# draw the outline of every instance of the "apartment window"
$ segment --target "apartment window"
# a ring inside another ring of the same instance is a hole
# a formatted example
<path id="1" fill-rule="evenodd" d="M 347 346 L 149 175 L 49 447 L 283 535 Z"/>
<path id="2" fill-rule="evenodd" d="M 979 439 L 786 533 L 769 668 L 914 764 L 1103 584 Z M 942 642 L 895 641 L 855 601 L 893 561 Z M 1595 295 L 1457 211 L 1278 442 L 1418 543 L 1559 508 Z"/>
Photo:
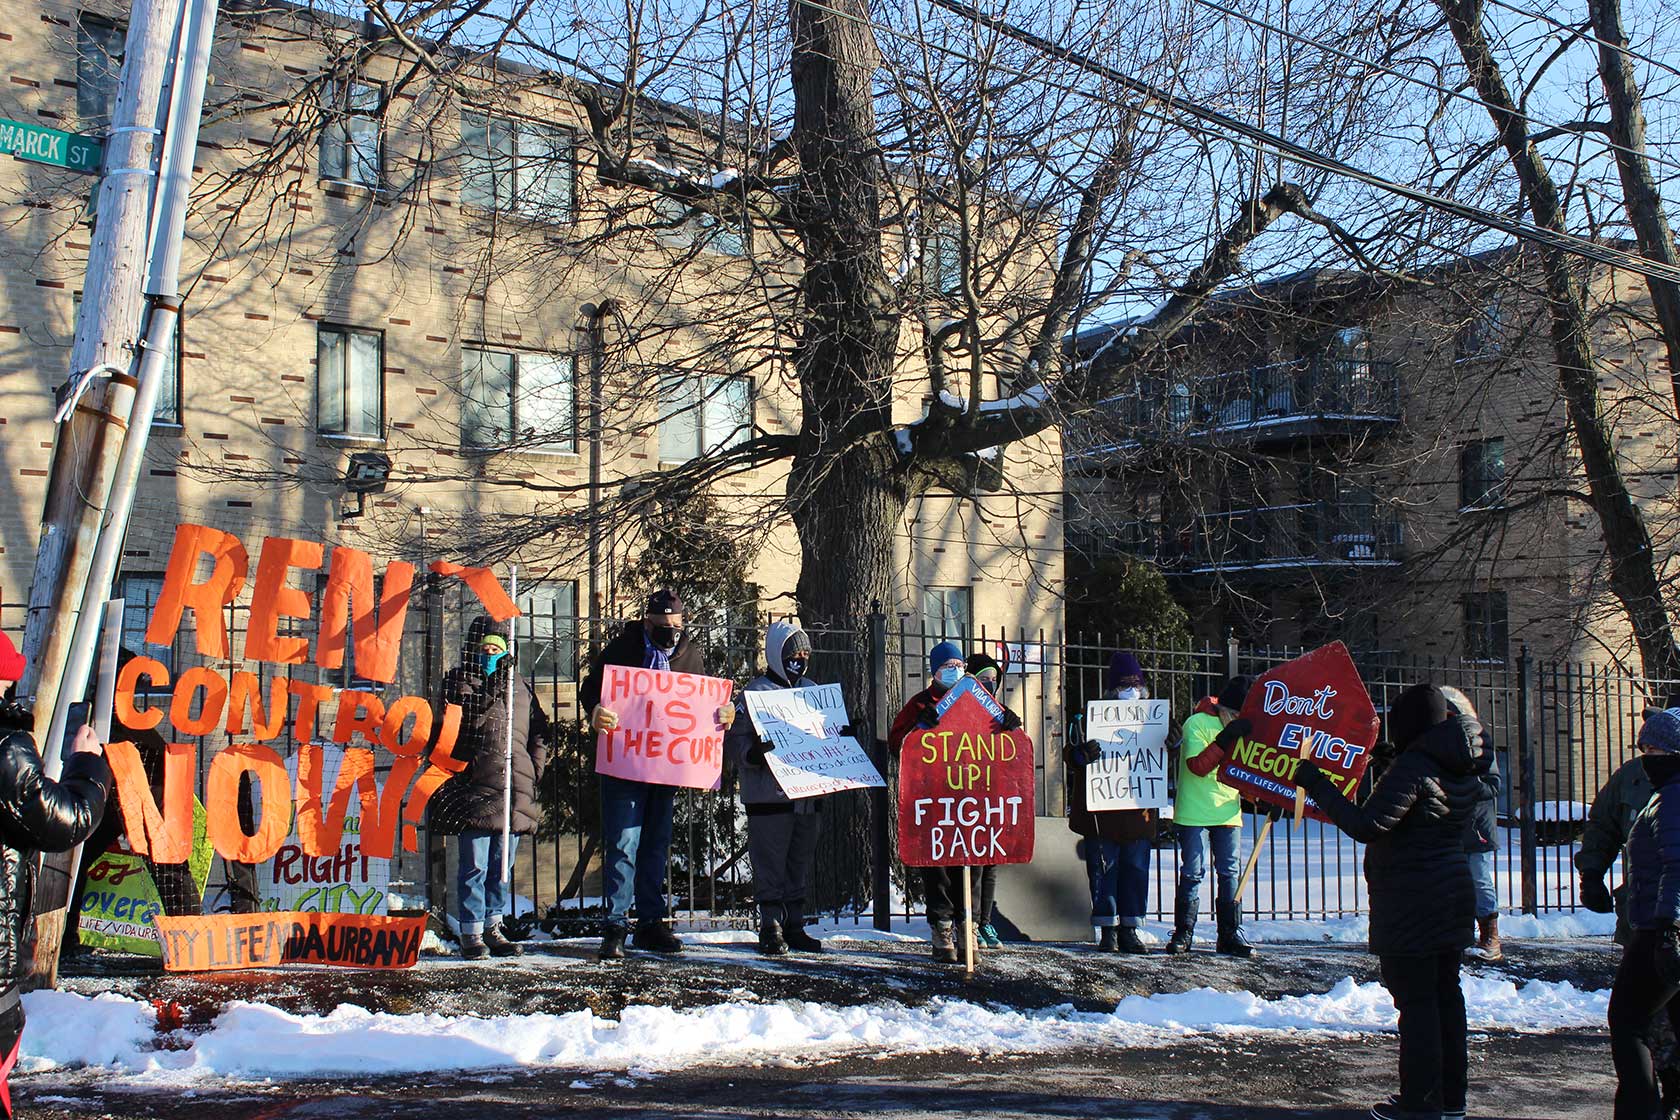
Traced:
<path id="1" fill-rule="evenodd" d="M 1504 352 L 1507 340 L 1508 316 L 1500 294 L 1495 292 L 1459 331 L 1456 340 L 1456 356 L 1459 361 L 1496 357 Z"/>
<path id="2" fill-rule="evenodd" d="M 922 590 L 922 610 L 923 632 L 931 639 L 964 640 L 973 634 L 972 589 L 965 587 L 929 587 Z"/>
<path id="3" fill-rule="evenodd" d="M 321 434 L 372 439 L 383 439 L 383 362 L 381 333 L 323 324 L 318 331 L 317 372 L 317 429 Z"/>
<path id="4" fill-rule="evenodd" d="M 523 449 L 564 452 L 575 452 L 575 360 L 569 355 L 462 348 L 462 442 L 466 447 L 501 448 L 517 444 Z"/>
<path id="5" fill-rule="evenodd" d="M 952 224 L 940 224 L 928 237 L 924 252 L 924 282 L 930 290 L 942 293 L 953 293 L 960 290 L 962 275 L 961 230 Z"/>
<path id="6" fill-rule="evenodd" d="M 578 630 L 577 625 L 577 583 L 572 581 L 544 581 L 520 587 L 520 616 L 513 620 L 519 672 L 540 681 L 576 680 Z"/>
<path id="7" fill-rule="evenodd" d="M 381 183 L 381 121 L 384 98 L 384 87 L 376 83 L 348 81 L 329 83 L 323 91 L 323 107 L 327 120 L 322 136 L 320 155 L 320 174 L 323 179 L 343 181 L 374 187 Z"/>
<path id="8" fill-rule="evenodd" d="M 83 133 L 102 133 L 109 129 L 116 99 L 125 43 L 125 29 L 96 17 L 83 15 L 78 19 L 76 36 L 77 58 L 76 71 L 77 113 Z"/>
<path id="9" fill-rule="evenodd" d="M 169 670 L 172 682 L 176 670 L 174 649 L 170 646 L 146 643 L 145 632 L 163 586 L 163 576 L 159 573 L 125 573 L 118 576 L 115 595 L 124 601 L 121 642 L 122 648 L 135 655 L 152 658 L 160 662 Z M 148 680 L 143 687 L 144 692 L 167 695 L 171 690 L 171 683 Z"/>
<path id="10" fill-rule="evenodd" d="M 154 406 L 153 419 L 154 424 L 180 426 L 182 323 L 181 315 L 177 315 L 172 334 L 165 347 L 162 379 Z M 82 296 L 79 292 L 73 294 L 73 313 L 72 332 L 80 316 Z"/>
<path id="11" fill-rule="evenodd" d="M 751 384 L 748 378 L 716 375 L 669 378 L 661 388 L 659 427 L 660 460 L 664 462 L 682 462 L 744 442 L 751 435 L 753 420 Z"/>
<path id="12" fill-rule="evenodd" d="M 516 211 L 534 219 L 556 223 L 571 220 L 574 195 L 574 160 L 572 136 L 566 130 L 528 121 L 465 113 L 462 118 L 462 177 L 461 200 L 464 204 L 505 212 Z"/>
<path id="13" fill-rule="evenodd" d="M 1501 506 L 1504 500 L 1505 481 L 1504 442 L 1501 437 L 1468 442 L 1462 447 L 1460 461 L 1461 509 L 1486 509 Z"/>
<path id="14" fill-rule="evenodd" d="M 1508 658 L 1509 641 L 1507 596 L 1504 591 L 1468 594 L 1463 601 L 1466 657 L 1471 660 L 1504 663 Z"/>

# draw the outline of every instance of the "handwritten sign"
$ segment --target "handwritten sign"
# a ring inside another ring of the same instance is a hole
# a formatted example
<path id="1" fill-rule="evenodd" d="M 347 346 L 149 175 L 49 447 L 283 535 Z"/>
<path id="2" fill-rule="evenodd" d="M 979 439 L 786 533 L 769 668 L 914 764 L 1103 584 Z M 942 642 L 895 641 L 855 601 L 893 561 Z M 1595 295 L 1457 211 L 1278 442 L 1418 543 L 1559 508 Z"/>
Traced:
<path id="1" fill-rule="evenodd" d="M 162 954 L 153 918 L 164 911 L 162 896 L 143 858 L 113 847 L 100 855 L 90 867 L 79 919 L 80 938 L 84 945 L 157 957 Z M 209 876 L 214 854 L 207 836 L 205 810 L 195 799 L 192 851 L 187 870 L 201 895 Z"/>
<path id="2" fill-rule="evenodd" d="M 308 912 L 281 912 L 249 914 L 219 914 L 200 917 L 156 917 L 162 942 L 164 967 L 169 972 L 267 968 L 288 964 L 322 964 L 346 967 L 391 969 L 410 968 L 417 962 L 426 922 L 425 916 L 396 917 Z"/>
<path id="3" fill-rule="evenodd" d="M 1033 745 L 1023 731 L 1001 731 L 998 719 L 972 691 L 965 691 L 945 708 L 934 728 L 914 731 L 904 741 L 900 761 L 898 823 L 900 858 L 906 866 L 979 866 L 1030 862 L 1033 853 L 1035 810 Z"/>
<path id="4" fill-rule="evenodd" d="M 312 855 L 306 850 L 295 828 L 271 859 L 258 868 L 258 886 L 263 911 L 309 911 L 368 914 L 385 914 L 390 870 L 389 860 L 370 856 L 361 847 L 360 818 L 347 817 L 342 830 L 343 841 L 335 852 L 325 855 Z M 344 750 L 328 745 L 321 747 L 323 785 L 336 788 L 346 759 Z M 295 783 L 301 756 L 295 754 L 286 761 L 289 774 Z"/>
<path id="5" fill-rule="evenodd" d="M 1247 798 L 1294 811 L 1297 789 L 1293 781 L 1304 747 L 1312 761 L 1343 794 L 1351 798 L 1368 766 L 1379 728 L 1378 717 L 1346 647 L 1338 641 L 1280 665 L 1257 678 L 1240 714 L 1253 724 L 1248 737 L 1237 744 L 1219 772 L 1219 780 L 1238 789 Z M 1321 821 L 1329 820 L 1308 798 L 1305 814 Z"/>
<path id="6" fill-rule="evenodd" d="M 1102 746 L 1102 758 L 1086 766 L 1087 806 L 1091 811 L 1161 809 L 1173 804 L 1168 789 L 1168 738 L 1171 706 L 1167 700 L 1145 700 L 1100 700 L 1088 702 L 1086 716 L 1087 735 Z"/>
<path id="7" fill-rule="evenodd" d="M 743 692 L 748 714 L 758 735 L 774 745 L 765 760 L 785 796 L 795 800 L 858 788 L 884 788 L 885 781 L 855 738 L 839 733 L 849 722 L 839 684 Z"/>
<path id="8" fill-rule="evenodd" d="M 717 789 L 721 781 L 724 727 L 717 721 L 717 711 L 730 700 L 734 682 L 699 675 L 611 665 L 604 667 L 601 704 L 617 713 L 620 721 L 616 729 L 597 733 L 596 772 L 629 780 L 699 789 Z"/>

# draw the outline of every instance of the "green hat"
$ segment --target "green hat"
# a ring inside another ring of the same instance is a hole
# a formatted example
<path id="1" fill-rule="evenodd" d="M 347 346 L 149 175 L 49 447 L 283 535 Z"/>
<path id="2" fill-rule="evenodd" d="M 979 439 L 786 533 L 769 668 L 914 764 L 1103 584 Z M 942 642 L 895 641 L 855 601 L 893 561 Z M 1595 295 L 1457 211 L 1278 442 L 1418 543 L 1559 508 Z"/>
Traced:
<path id="1" fill-rule="evenodd" d="M 489 644 L 498 644 L 504 652 L 509 648 L 507 638 L 501 634 L 492 632 L 483 635 L 480 641 L 480 645 Z"/>

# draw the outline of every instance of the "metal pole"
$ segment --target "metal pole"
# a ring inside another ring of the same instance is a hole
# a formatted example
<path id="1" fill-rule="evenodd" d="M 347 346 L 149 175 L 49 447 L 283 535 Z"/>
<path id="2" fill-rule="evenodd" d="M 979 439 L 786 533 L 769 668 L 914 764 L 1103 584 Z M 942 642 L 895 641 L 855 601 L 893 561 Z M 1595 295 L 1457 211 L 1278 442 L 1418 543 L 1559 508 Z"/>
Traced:
<path id="1" fill-rule="evenodd" d="M 891 931 L 891 835 L 888 815 L 892 810 L 890 787 L 893 780 L 886 738 L 891 719 L 887 712 L 886 665 L 886 616 L 877 602 L 870 616 L 870 674 L 875 745 L 875 752 L 881 774 L 887 779 L 889 787 L 871 790 L 873 856 L 873 925 L 876 930 Z"/>
<path id="2" fill-rule="evenodd" d="M 1536 697 L 1534 685 L 1534 665 L 1524 647 L 1518 657 L 1518 783 L 1520 822 L 1521 873 L 1521 900 L 1523 913 L 1536 914 L 1538 907 L 1538 870 L 1533 757 L 1536 746 Z"/>
<path id="3" fill-rule="evenodd" d="M 504 888 L 511 883 L 511 862 L 510 855 L 514 733 L 514 696 L 517 689 L 519 668 L 515 660 L 512 638 L 516 635 L 517 621 L 509 620 L 510 646 L 508 653 L 509 665 L 506 713 L 506 749 L 504 771 L 504 820 L 501 871 Z M 510 596 L 517 605 L 518 584 L 517 564 L 510 567 Z"/>

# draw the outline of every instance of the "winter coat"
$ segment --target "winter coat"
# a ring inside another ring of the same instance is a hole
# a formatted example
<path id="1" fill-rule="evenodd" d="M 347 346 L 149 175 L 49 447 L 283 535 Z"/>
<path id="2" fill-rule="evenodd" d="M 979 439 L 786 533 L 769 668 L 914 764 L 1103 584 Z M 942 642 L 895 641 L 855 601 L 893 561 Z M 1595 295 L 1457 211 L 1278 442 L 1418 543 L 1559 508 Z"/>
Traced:
<path id="1" fill-rule="evenodd" d="M 1478 774 L 1486 748 L 1478 721 L 1460 715 L 1430 727 L 1403 749 L 1361 806 L 1346 800 L 1329 780 L 1310 763 L 1301 764 L 1296 777 L 1322 811 L 1351 838 L 1367 845 L 1364 868 L 1370 899 L 1370 951 L 1382 956 L 1422 956 L 1462 950 L 1474 942 L 1475 894 L 1464 844 L 1465 829 L 1482 789 Z"/>
<path id="2" fill-rule="evenodd" d="M 1069 813 L 1067 822 L 1071 832 L 1088 839 L 1099 838 L 1117 843 L 1129 843 L 1141 840 L 1155 840 L 1159 830 L 1159 814 L 1157 810 L 1113 810 L 1093 812 L 1087 808 L 1087 787 L 1085 765 L 1077 756 L 1085 745 L 1083 717 L 1077 717 L 1070 723 L 1063 750 Z"/>
<path id="3" fill-rule="evenodd" d="M 8 993 L 19 984 L 33 966 L 35 939 L 31 913 L 36 856 L 41 852 L 65 852 L 86 839 L 100 822 L 114 780 L 108 763 L 102 756 L 76 752 L 67 759 L 59 782 L 45 777 L 41 760 L 28 729 L 32 722 L 25 710 L 9 704 L 0 711 L 0 835 L 0 981 Z"/>
<path id="4" fill-rule="evenodd" d="M 549 720 L 526 681 L 507 659 L 488 677 L 475 666 L 460 666 L 446 675 L 443 687 L 444 703 L 461 705 L 463 716 L 454 756 L 466 762 L 466 769 L 449 779 L 431 798 L 428 806 L 435 829 L 444 834 L 503 830 L 508 769 L 508 682 L 515 688 L 513 700 L 511 832 L 524 834 L 536 831 L 542 816 L 536 797 L 536 787 L 546 766 L 552 737 Z"/>
<path id="5" fill-rule="evenodd" d="M 1634 820 L 1625 849 L 1626 889 L 1626 911 L 1629 924 L 1636 930 L 1663 929 L 1680 923 L 1680 772 L 1666 777 Z"/>
<path id="6" fill-rule="evenodd" d="M 936 719 L 935 710 L 943 692 L 936 693 L 929 687 L 912 696 L 894 719 L 888 734 L 888 748 L 895 755 L 900 754 L 907 736 L 919 726 L 931 727 Z"/>
<path id="7" fill-rule="evenodd" d="M 639 668 L 644 667 L 645 648 L 643 623 L 637 619 L 626 624 L 619 634 L 612 638 L 591 663 L 590 671 L 578 688 L 579 705 L 586 717 L 599 705 L 604 681 L 603 665 L 615 665 Z M 670 672 L 704 675 L 705 671 L 701 649 L 692 643 L 685 631 L 670 655 Z"/>
<path id="8" fill-rule="evenodd" d="M 1602 878 L 1613 864 L 1629 838 L 1634 820 L 1651 798 L 1653 791 L 1650 780 L 1639 759 L 1635 757 L 1618 768 L 1594 798 L 1589 811 L 1579 849 L 1574 858 L 1575 867 L 1583 877 Z"/>
<path id="9" fill-rule="evenodd" d="M 822 798 L 807 798 L 794 801 L 786 796 L 766 761 L 752 761 L 749 755 L 761 741 L 748 713 L 744 695 L 736 698 L 737 718 L 724 735 L 725 762 L 736 768 L 741 800 L 749 815 L 794 811 L 815 812 Z M 780 665 L 782 650 L 788 638 L 798 632 L 798 628 L 785 621 L 775 621 L 768 628 L 765 643 L 766 672 L 750 681 L 744 690 L 751 692 L 780 690 L 797 686 L 785 680 L 771 667 Z"/>
<path id="10" fill-rule="evenodd" d="M 1484 760 L 1476 776 L 1481 788 L 1470 817 L 1465 835 L 1465 852 L 1470 853 L 1490 853 L 1497 850 L 1497 813 L 1502 784 L 1496 753 L 1490 748 L 1483 752 Z"/>

